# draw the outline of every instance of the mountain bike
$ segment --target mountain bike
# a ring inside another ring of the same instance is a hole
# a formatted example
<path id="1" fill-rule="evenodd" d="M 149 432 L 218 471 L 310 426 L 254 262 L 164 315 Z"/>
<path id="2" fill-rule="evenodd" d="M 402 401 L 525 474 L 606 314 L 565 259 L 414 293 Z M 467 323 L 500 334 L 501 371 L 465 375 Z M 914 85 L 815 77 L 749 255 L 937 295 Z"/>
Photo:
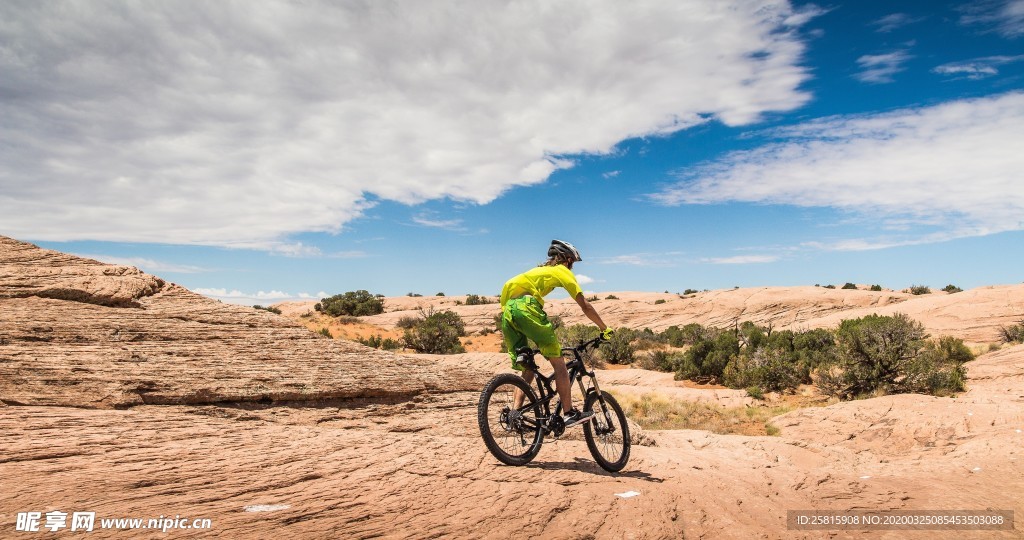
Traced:
<path id="1" fill-rule="evenodd" d="M 483 388 L 478 405 L 478 424 L 487 449 L 502 463 L 518 466 L 525 465 L 538 455 L 545 437 L 559 438 L 565 430 L 560 401 L 553 387 L 555 376 L 541 374 L 533 357 L 541 351 L 528 348 L 516 350 L 518 363 L 535 374 L 537 393 L 519 374 L 505 373 L 496 376 Z M 583 426 L 585 440 L 592 456 L 603 469 L 612 472 L 620 471 L 627 463 L 630 452 L 630 438 L 629 429 L 624 412 L 612 395 L 601 391 L 594 370 L 585 368 L 583 359 L 589 349 L 595 349 L 604 341 L 599 337 L 573 347 L 561 348 L 571 383 L 575 381 L 585 397 L 583 411 L 595 413 Z M 515 407 L 517 395 L 522 397 L 522 406 Z M 589 377 L 589 386 L 584 386 L 584 377 Z M 556 403 L 552 412 L 552 399 Z"/>

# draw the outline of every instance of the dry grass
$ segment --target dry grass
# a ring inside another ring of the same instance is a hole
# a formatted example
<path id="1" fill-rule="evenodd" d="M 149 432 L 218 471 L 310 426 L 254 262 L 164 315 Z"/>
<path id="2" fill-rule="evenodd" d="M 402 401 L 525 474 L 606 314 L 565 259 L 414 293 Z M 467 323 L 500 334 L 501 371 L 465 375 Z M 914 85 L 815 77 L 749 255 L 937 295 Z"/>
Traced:
<path id="1" fill-rule="evenodd" d="M 766 435 L 779 435 L 779 429 L 768 422 L 770 418 L 794 410 L 789 406 L 725 407 L 706 403 L 671 399 L 656 393 L 647 393 L 637 397 L 630 395 L 616 396 L 629 418 L 645 429 L 658 430 L 669 430 L 686 429 L 703 430 L 718 434 Z"/>

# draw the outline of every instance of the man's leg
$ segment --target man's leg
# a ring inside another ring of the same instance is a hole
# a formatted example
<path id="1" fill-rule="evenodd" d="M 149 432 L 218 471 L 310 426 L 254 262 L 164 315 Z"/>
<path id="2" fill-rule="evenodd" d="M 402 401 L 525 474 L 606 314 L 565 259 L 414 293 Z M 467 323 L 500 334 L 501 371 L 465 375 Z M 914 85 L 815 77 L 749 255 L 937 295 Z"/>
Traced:
<path id="1" fill-rule="evenodd" d="M 520 390 L 517 387 L 514 392 L 514 407 L 517 409 L 521 408 L 525 399 L 525 393 Z M 524 370 L 522 373 L 522 378 L 526 381 L 527 385 L 531 385 L 534 379 L 534 372 L 531 370 Z"/>
<path id="2" fill-rule="evenodd" d="M 556 381 L 556 389 L 559 395 L 561 403 L 562 414 L 568 413 L 572 409 L 571 392 L 570 382 L 567 369 L 563 358 L 560 356 L 558 357 L 548 358 L 548 360 L 554 368 L 554 373 Z"/>

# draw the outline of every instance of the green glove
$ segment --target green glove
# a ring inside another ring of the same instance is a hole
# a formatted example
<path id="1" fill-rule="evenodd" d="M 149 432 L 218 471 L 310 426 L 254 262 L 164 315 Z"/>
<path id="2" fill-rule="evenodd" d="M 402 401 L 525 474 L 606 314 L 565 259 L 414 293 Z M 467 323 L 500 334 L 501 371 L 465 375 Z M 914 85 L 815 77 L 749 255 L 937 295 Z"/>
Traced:
<path id="1" fill-rule="evenodd" d="M 606 327 L 606 329 L 601 332 L 601 338 L 606 341 L 610 340 L 614 332 L 610 327 Z"/>

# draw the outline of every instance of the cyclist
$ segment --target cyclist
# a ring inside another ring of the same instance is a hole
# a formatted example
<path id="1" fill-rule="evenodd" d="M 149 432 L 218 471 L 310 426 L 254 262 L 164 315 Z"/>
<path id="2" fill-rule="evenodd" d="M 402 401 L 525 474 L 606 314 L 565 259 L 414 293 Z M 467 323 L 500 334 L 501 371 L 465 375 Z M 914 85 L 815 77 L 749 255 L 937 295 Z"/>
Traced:
<path id="1" fill-rule="evenodd" d="M 599 327 L 603 338 L 608 339 L 612 333 L 595 309 L 586 299 L 571 269 L 574 263 L 582 261 L 579 252 L 572 244 L 557 239 L 552 241 L 547 253 L 549 259 L 544 263 L 512 278 L 506 282 L 501 293 L 502 319 L 501 326 L 505 345 L 512 360 L 512 367 L 519 371 L 524 371 L 516 356 L 516 350 L 528 346 L 528 338 L 536 343 L 542 356 L 553 365 L 565 426 L 570 427 L 588 420 L 592 417 L 592 412 L 584 413 L 572 406 L 570 383 L 566 366 L 561 354 L 561 348 L 548 317 L 543 308 L 543 298 L 557 287 L 562 287 L 576 300 L 585 315 Z M 532 384 L 535 375 L 531 370 L 522 374 L 527 383 Z M 524 396 L 518 393 L 514 406 L 521 407 Z"/>

